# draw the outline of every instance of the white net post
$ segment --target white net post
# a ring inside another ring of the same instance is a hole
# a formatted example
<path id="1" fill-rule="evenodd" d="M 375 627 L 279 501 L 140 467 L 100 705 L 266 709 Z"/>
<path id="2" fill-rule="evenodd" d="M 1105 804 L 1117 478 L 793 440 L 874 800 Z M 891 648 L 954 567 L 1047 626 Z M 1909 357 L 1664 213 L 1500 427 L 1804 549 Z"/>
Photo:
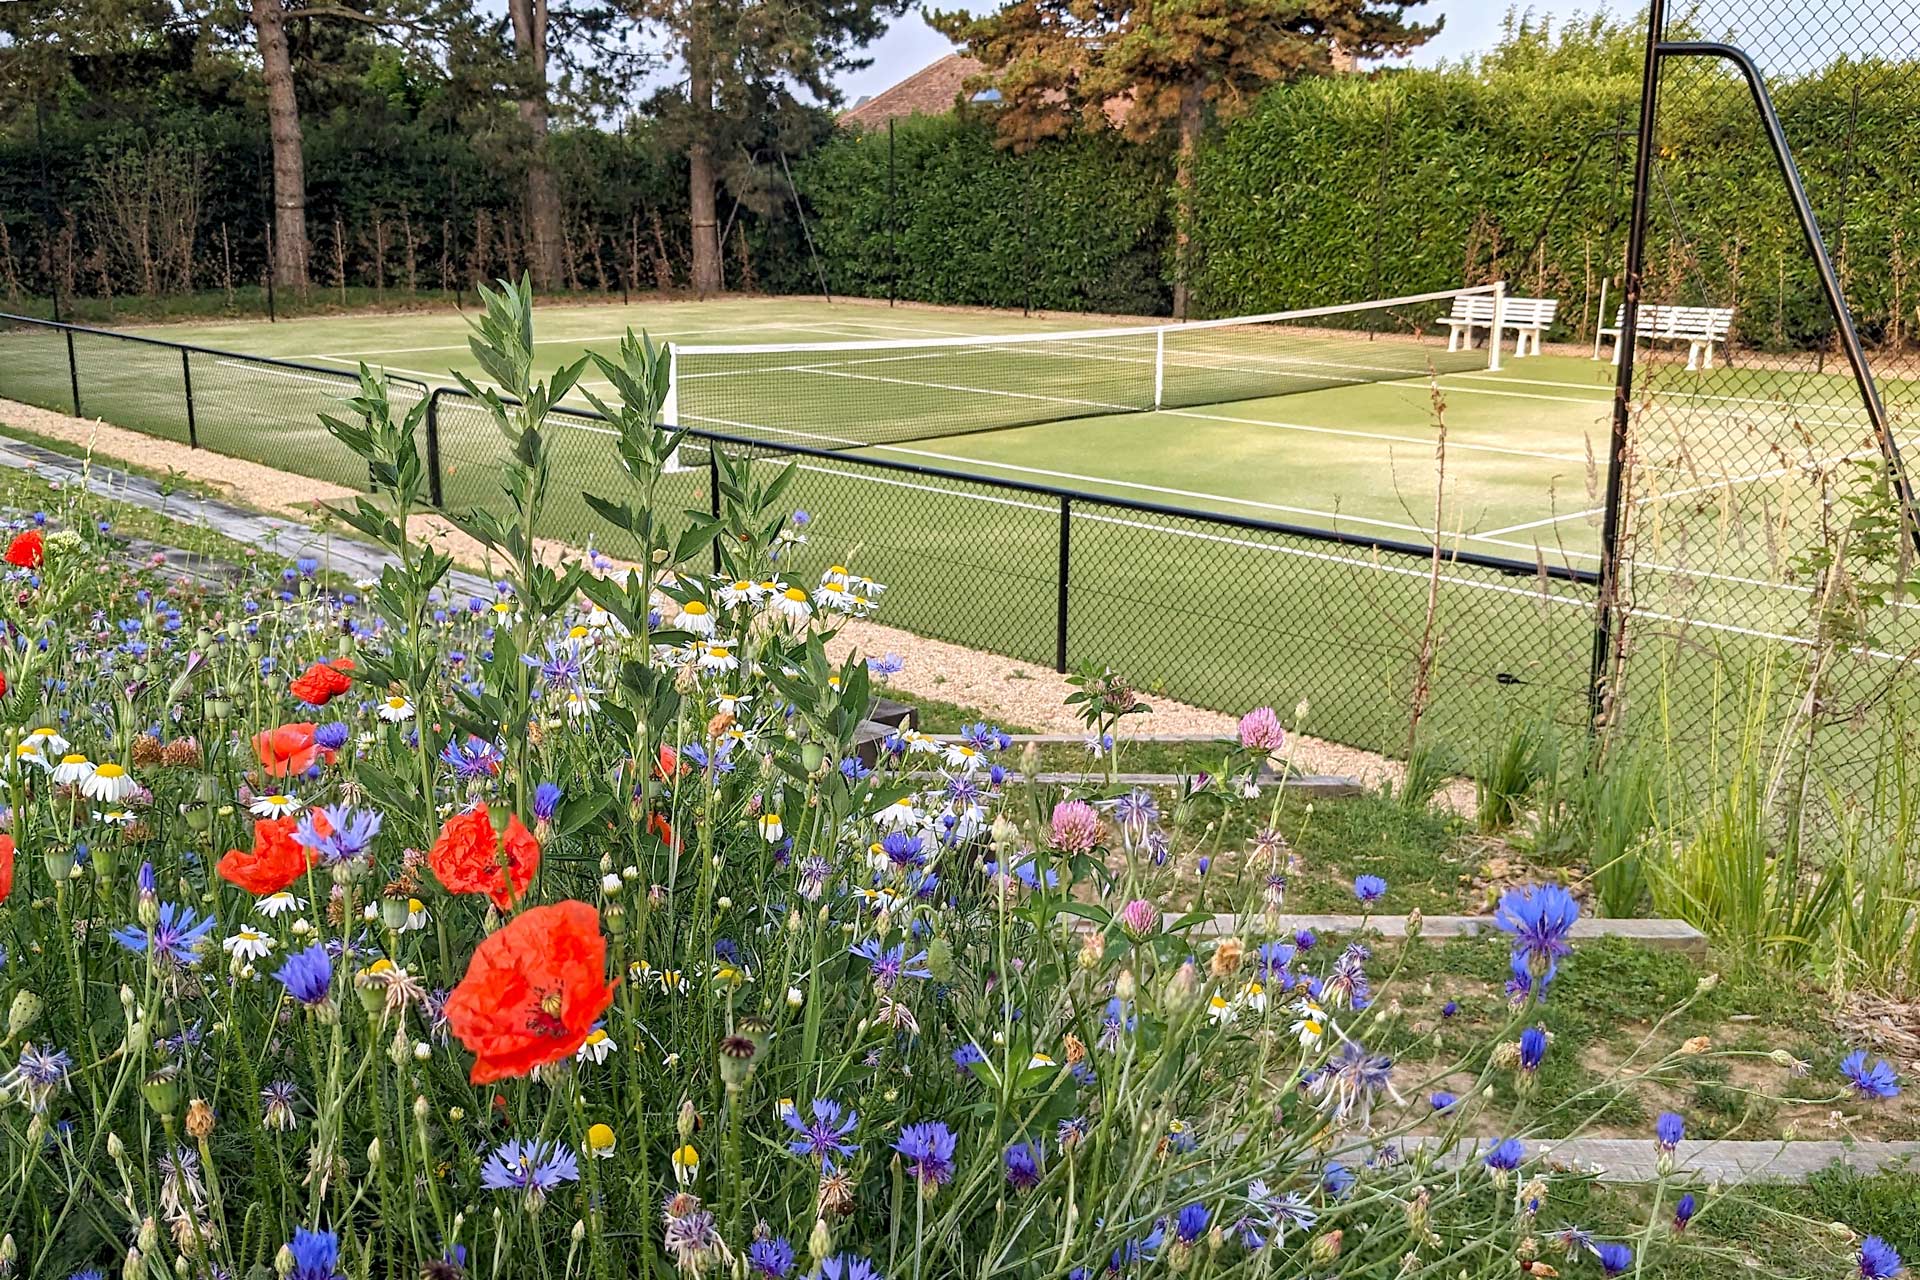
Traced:
<path id="1" fill-rule="evenodd" d="M 1506 282 L 1502 279 L 1493 284 L 1493 306 L 1489 347 L 1488 370 L 1498 372 L 1502 367 L 1501 342 L 1505 326 L 1507 289 Z"/>
<path id="2" fill-rule="evenodd" d="M 678 350 L 670 343 L 665 351 L 668 362 L 668 384 L 661 406 L 658 425 L 669 430 L 680 428 L 679 398 Z M 691 468 L 682 461 L 677 449 L 664 470 L 670 473 L 684 471 Z"/>
<path id="3" fill-rule="evenodd" d="M 1155 329 L 1154 383 L 1153 408 L 1159 410 L 1163 404 L 1165 356 L 1165 341 L 1166 331 L 1164 327 Z"/>

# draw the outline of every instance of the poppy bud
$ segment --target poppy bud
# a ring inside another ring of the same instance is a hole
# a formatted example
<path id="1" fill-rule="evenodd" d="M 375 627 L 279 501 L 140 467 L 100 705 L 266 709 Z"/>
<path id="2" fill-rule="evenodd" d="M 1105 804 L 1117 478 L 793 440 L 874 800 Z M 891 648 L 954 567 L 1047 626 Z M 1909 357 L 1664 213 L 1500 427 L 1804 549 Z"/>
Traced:
<path id="1" fill-rule="evenodd" d="M 8 1024 L 8 1039 L 17 1038 L 30 1029 L 39 1018 L 44 1008 L 44 1003 L 38 995 L 24 988 L 17 992 L 9 1009 Z"/>
<path id="2" fill-rule="evenodd" d="M 817 1262 L 823 1260 L 831 1255 L 833 1247 L 832 1234 L 824 1218 L 818 1218 L 808 1237 L 808 1248 L 810 1256 Z"/>

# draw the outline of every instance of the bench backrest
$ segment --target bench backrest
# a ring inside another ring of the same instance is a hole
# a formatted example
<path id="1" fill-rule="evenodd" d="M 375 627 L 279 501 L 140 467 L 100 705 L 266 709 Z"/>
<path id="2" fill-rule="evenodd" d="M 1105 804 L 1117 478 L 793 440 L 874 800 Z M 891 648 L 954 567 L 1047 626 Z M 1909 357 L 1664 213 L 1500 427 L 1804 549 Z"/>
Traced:
<path id="1" fill-rule="evenodd" d="M 1505 304 L 1504 319 L 1509 327 L 1544 328 L 1551 324 L 1557 312 L 1558 299 L 1508 297 Z M 1495 300 L 1491 295 L 1477 294 L 1454 298 L 1448 320 L 1490 325 L 1494 317 Z"/>
<path id="2" fill-rule="evenodd" d="M 1734 314 L 1734 308 L 1691 307 L 1647 304 L 1640 307 L 1640 328 L 1642 336 L 1723 341 L 1729 336 Z M 1624 328 L 1624 305 L 1616 311 L 1614 329 Z"/>

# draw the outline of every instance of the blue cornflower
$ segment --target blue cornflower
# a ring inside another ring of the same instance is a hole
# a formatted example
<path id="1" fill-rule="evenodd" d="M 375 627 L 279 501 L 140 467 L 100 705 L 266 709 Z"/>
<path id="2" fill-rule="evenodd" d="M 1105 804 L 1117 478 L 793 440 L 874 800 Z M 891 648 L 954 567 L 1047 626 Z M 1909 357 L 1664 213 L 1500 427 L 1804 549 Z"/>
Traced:
<path id="1" fill-rule="evenodd" d="M 880 842 L 881 852 L 895 868 L 916 868 L 924 866 L 927 860 L 924 851 L 924 842 L 921 837 L 903 832 L 893 832 L 885 836 Z"/>
<path id="2" fill-rule="evenodd" d="M 820 1261 L 819 1280 L 885 1280 L 876 1267 L 864 1257 L 841 1252 Z"/>
<path id="3" fill-rule="evenodd" d="M 1344 1199 L 1358 1180 L 1356 1175 L 1339 1161 L 1329 1161 L 1322 1172 L 1321 1181 L 1322 1188 L 1330 1199 L 1337 1200 Z"/>
<path id="4" fill-rule="evenodd" d="M 1889 1280 L 1900 1275 L 1904 1267 L 1899 1252 L 1877 1235 L 1869 1235 L 1862 1241 L 1858 1263 L 1859 1273 L 1864 1280 Z"/>
<path id="5" fill-rule="evenodd" d="M 857 1112 L 844 1111 L 840 1104 L 825 1098 L 817 1098 L 811 1103 L 812 1121 L 803 1120 L 797 1109 L 784 1110 L 783 1117 L 785 1124 L 800 1136 L 789 1141 L 788 1148 L 793 1155 L 820 1159 L 823 1169 L 831 1170 L 833 1157 L 851 1155 L 858 1149 L 857 1144 L 846 1141 L 857 1126 Z"/>
<path id="6" fill-rule="evenodd" d="M 153 961 L 188 966 L 198 963 L 200 947 L 216 923 L 211 917 L 201 920 L 192 908 L 162 901 L 158 906 L 158 918 L 149 932 L 136 925 L 124 926 L 111 932 L 112 938 L 130 951 L 148 954 Z M 142 894 L 152 893 L 152 874 L 149 866 L 143 869 Z"/>
<path id="7" fill-rule="evenodd" d="M 313 737 L 315 744 L 323 749 L 336 752 L 344 746 L 350 734 L 348 727 L 341 722 L 328 722 L 316 726 Z"/>
<path id="8" fill-rule="evenodd" d="M 1572 953 L 1567 939 L 1579 917 L 1578 904 L 1564 888 L 1552 883 L 1512 889 L 1503 894 L 1494 916 L 1495 926 L 1512 935 L 1515 955 L 1524 959 L 1529 973 L 1537 980 L 1550 977 L 1559 959 Z"/>
<path id="9" fill-rule="evenodd" d="M 1004 1164 L 1008 1183 L 1017 1190 L 1027 1190 L 1038 1184 L 1044 1175 L 1044 1147 L 1038 1142 L 1020 1142 L 1008 1147 L 1004 1154 Z"/>
<path id="10" fill-rule="evenodd" d="M 1453 1000 L 1448 1000 L 1443 1006 L 1440 1012 L 1443 1019 L 1450 1019 L 1458 1015 L 1459 1010 L 1459 1006 L 1457 1002 Z"/>
<path id="11" fill-rule="evenodd" d="M 865 959 L 869 964 L 876 986 L 882 990 L 889 990 L 903 977 L 925 979 L 933 976 L 925 966 L 927 954 L 924 950 L 908 957 L 903 944 L 884 949 L 876 938 L 849 948 L 849 953 Z"/>
<path id="12" fill-rule="evenodd" d="M 1191 1245 L 1206 1233 L 1210 1218 L 1209 1210 L 1203 1204 L 1195 1203 L 1182 1207 L 1176 1215 L 1175 1234 L 1178 1241 Z"/>
<path id="13" fill-rule="evenodd" d="M 311 578 L 317 572 L 319 565 L 318 559 L 311 557 L 299 557 L 294 564 L 300 576 Z"/>
<path id="14" fill-rule="evenodd" d="M 319 833 L 316 811 L 310 810 L 301 815 L 293 835 L 295 842 L 310 850 L 329 866 L 350 862 L 366 854 L 383 823 L 378 812 L 341 805 L 325 807 L 317 811 L 330 827 L 326 834 Z"/>
<path id="15" fill-rule="evenodd" d="M 1455 1106 L 1458 1102 L 1458 1096 L 1448 1091 L 1441 1090 L 1432 1092 L 1429 1096 L 1429 1103 L 1433 1110 L 1437 1112 L 1445 1111 Z"/>
<path id="16" fill-rule="evenodd" d="M 1531 1072 L 1536 1071 L 1541 1064 L 1548 1047 L 1548 1038 L 1544 1030 L 1536 1026 L 1524 1029 L 1519 1038 L 1519 1064 L 1524 1071 Z"/>
<path id="17" fill-rule="evenodd" d="M 1518 1139 L 1509 1138 L 1502 1141 L 1489 1151 L 1483 1162 L 1488 1169 L 1499 1172 L 1509 1172 L 1517 1168 L 1525 1158 L 1525 1147 Z"/>
<path id="18" fill-rule="evenodd" d="M 1593 1251 L 1606 1276 L 1618 1276 L 1630 1268 L 1633 1262 L 1633 1253 L 1631 1248 L 1623 1243 L 1605 1242 L 1595 1244 Z"/>
<path id="19" fill-rule="evenodd" d="M 770 1239 L 756 1239 L 748 1246 L 747 1259 L 749 1270 L 767 1280 L 785 1280 L 792 1271 L 795 1259 L 793 1247 L 785 1237 L 776 1236 Z"/>
<path id="20" fill-rule="evenodd" d="M 986 1056 L 980 1048 L 971 1042 L 967 1042 L 952 1051 L 951 1057 L 959 1077 L 966 1079 L 974 1079 L 973 1066 L 986 1061 Z"/>
<path id="21" fill-rule="evenodd" d="M 297 1227 L 287 1247 L 295 1263 L 287 1280 L 334 1280 L 339 1274 L 337 1267 L 339 1251 L 338 1239 L 335 1233 L 312 1231 Z"/>
<path id="22" fill-rule="evenodd" d="M 30 1043 L 22 1047 L 15 1070 L 9 1074 L 8 1082 L 16 1085 L 34 1113 L 44 1113 L 66 1082 L 72 1068 L 72 1058 L 62 1049 L 40 1049 Z"/>
<path id="23" fill-rule="evenodd" d="M 867 663 L 871 676 L 882 679 L 900 673 L 905 667 L 904 661 L 898 654 L 888 653 L 878 658 L 870 658 Z"/>
<path id="24" fill-rule="evenodd" d="M 294 999 L 310 1007 L 317 1006 L 326 1000 L 330 993 L 332 977 L 331 960 L 325 945 L 316 943 L 302 951 L 291 954 L 274 976 Z"/>
<path id="25" fill-rule="evenodd" d="M 104 1280 L 102 1272 L 97 1269 L 89 1268 L 73 1273 L 68 1280 Z"/>
<path id="26" fill-rule="evenodd" d="M 1683 1117 L 1673 1112 L 1662 1112 L 1657 1118 L 1655 1128 L 1656 1145 L 1659 1150 L 1669 1153 L 1675 1151 L 1684 1137 L 1685 1125 Z"/>
<path id="27" fill-rule="evenodd" d="M 1687 1193 L 1680 1198 L 1674 1207 L 1673 1228 L 1675 1232 L 1684 1232 L 1696 1212 L 1696 1199 L 1692 1193 Z"/>
<path id="28" fill-rule="evenodd" d="M 930 1195 L 940 1186 L 948 1182 L 953 1174 L 956 1137 L 945 1123 L 940 1121 L 929 1121 L 905 1126 L 900 1139 L 892 1148 L 905 1158 L 907 1165 L 920 1185 L 923 1194 Z"/>
<path id="29" fill-rule="evenodd" d="M 504 758 L 503 752 L 495 745 L 477 736 L 469 735 L 465 742 L 449 741 L 440 754 L 441 760 L 451 768 L 456 780 L 472 781 L 490 778 L 498 775 Z"/>
<path id="30" fill-rule="evenodd" d="M 490 1154 L 481 1171 L 482 1186 L 488 1189 L 526 1192 L 530 1207 L 543 1203 L 547 1192 L 562 1184 L 578 1181 L 578 1159 L 568 1147 L 538 1139 L 522 1140 L 514 1139 L 504 1143 Z"/>
<path id="31" fill-rule="evenodd" d="M 561 787 L 551 782 L 544 782 L 537 785 L 534 794 L 532 808 L 536 821 L 551 823 L 556 815 L 564 794 Z"/>
<path id="32" fill-rule="evenodd" d="M 1840 1067 L 1855 1093 L 1864 1098 L 1875 1099 L 1887 1099 L 1897 1096 L 1900 1090 L 1895 1070 L 1882 1058 L 1869 1067 L 1865 1050 L 1856 1050 L 1843 1061 Z"/>
<path id="33" fill-rule="evenodd" d="M 1353 885 L 1353 891 L 1356 897 L 1361 903 L 1370 905 L 1386 894 L 1388 887 L 1386 881 L 1378 876 L 1362 875 L 1355 878 Z"/>

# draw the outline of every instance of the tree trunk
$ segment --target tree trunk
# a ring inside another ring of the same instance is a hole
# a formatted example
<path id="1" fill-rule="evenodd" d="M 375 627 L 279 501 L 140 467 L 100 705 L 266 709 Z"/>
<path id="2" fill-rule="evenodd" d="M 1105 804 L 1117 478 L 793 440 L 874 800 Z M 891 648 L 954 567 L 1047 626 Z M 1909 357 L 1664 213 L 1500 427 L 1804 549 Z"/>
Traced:
<path id="1" fill-rule="evenodd" d="M 547 0 L 510 0 L 509 9 L 514 32 L 515 49 L 525 95 L 518 102 L 518 114 L 527 134 L 526 197 L 529 242 L 535 285 L 543 291 L 561 288 L 563 274 L 560 201 L 548 153 L 548 90 L 547 86 L 548 12 Z"/>
<path id="2" fill-rule="evenodd" d="M 688 36 L 689 88 L 694 134 L 689 150 L 692 275 L 693 289 L 702 296 L 721 291 L 723 284 L 716 209 L 715 181 L 710 145 L 713 104 L 712 74 L 705 34 L 696 4 Z"/>
<path id="3" fill-rule="evenodd" d="M 286 30 L 284 0 L 252 0 L 251 16 L 262 61 L 268 101 L 273 182 L 273 280 L 281 287 L 301 287 L 307 283 L 308 240 L 306 235 L 303 141 Z"/>
<path id="4" fill-rule="evenodd" d="M 1175 270 L 1172 304 L 1173 315 L 1180 320 L 1187 319 L 1190 294 L 1191 252 L 1191 230 L 1194 213 L 1193 199 L 1194 157 L 1203 122 L 1203 82 L 1195 80 L 1183 87 L 1180 103 L 1178 151 L 1176 173 L 1177 203 L 1176 214 Z"/>

